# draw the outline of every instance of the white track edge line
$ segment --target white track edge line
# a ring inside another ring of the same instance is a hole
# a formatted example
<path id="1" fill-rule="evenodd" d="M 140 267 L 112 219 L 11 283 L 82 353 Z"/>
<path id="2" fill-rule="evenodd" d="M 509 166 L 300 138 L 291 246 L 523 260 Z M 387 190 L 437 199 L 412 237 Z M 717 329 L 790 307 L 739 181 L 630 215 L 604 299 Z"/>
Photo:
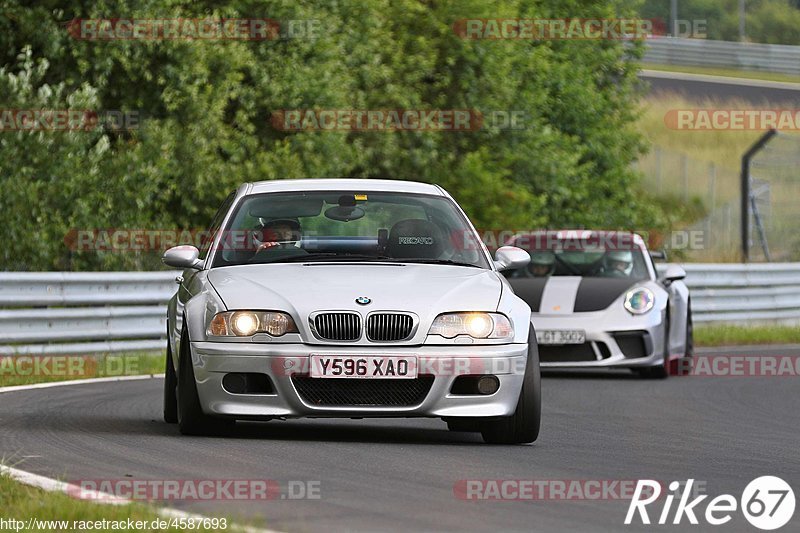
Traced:
<path id="1" fill-rule="evenodd" d="M 80 491 L 84 494 L 91 495 L 85 499 L 94 503 L 110 505 L 127 505 L 133 503 L 133 501 L 97 491 L 88 491 L 61 481 L 0 464 L 0 474 L 8 476 L 18 482 L 50 492 L 62 492 L 68 494 L 72 491 Z M 155 374 L 151 375 L 112 377 L 61 381 L 5 387 L 0 387 L 0 393 L 39 389 L 79 384 L 142 380 L 156 378 L 163 378 L 165 374 Z M 155 507 L 156 515 L 166 518 L 193 518 L 197 520 L 209 519 L 205 516 L 167 507 Z M 275 530 L 262 529 L 231 524 L 230 529 L 247 533 L 282 533 Z"/>
<path id="2" fill-rule="evenodd" d="M 79 499 L 93 503 L 108 505 L 129 505 L 135 501 L 103 492 L 83 489 L 78 486 L 0 464 L 0 474 L 7 475 L 12 479 L 21 483 L 51 492 L 60 492 L 69 495 L 80 493 L 83 497 Z M 163 518 L 189 518 L 197 520 L 209 519 L 209 517 L 172 508 L 164 507 L 156 507 L 154 510 L 157 515 Z M 231 529 L 248 533 L 280 533 L 273 530 L 268 530 L 230 524 Z"/>
<path id="3" fill-rule="evenodd" d="M 141 380 L 157 378 L 163 378 L 165 374 L 145 374 L 142 375 L 107 377 L 70 380 L 46 382 L 14 386 L 0 387 L 0 394 L 11 392 L 40 389 L 65 386 L 96 383 L 105 383 L 109 382 Z"/>

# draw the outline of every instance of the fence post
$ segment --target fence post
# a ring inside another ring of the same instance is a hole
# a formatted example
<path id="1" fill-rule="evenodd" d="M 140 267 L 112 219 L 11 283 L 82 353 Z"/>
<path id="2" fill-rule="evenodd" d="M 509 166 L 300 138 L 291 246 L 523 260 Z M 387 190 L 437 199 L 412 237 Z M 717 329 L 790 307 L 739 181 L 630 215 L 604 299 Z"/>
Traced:
<path id="1" fill-rule="evenodd" d="M 708 189 L 709 199 L 709 213 L 713 213 L 716 208 L 716 165 L 712 162 L 709 166 L 709 184 Z"/>
<path id="2" fill-rule="evenodd" d="M 662 154 L 660 146 L 655 146 L 655 163 L 656 189 L 658 194 L 661 195 L 662 169 Z"/>
<path id="3" fill-rule="evenodd" d="M 740 200 L 741 208 L 741 239 L 742 261 L 746 263 L 749 259 L 750 237 L 750 210 L 751 192 L 750 188 L 751 182 L 750 172 L 751 160 L 778 132 L 774 128 L 766 133 L 748 149 L 742 157 L 741 164 L 741 196 Z"/>
<path id="4" fill-rule="evenodd" d="M 683 196 L 684 202 L 688 202 L 689 194 L 688 187 L 689 189 L 689 183 L 688 160 L 688 156 L 684 153 L 681 157 L 682 167 L 683 189 Z"/>

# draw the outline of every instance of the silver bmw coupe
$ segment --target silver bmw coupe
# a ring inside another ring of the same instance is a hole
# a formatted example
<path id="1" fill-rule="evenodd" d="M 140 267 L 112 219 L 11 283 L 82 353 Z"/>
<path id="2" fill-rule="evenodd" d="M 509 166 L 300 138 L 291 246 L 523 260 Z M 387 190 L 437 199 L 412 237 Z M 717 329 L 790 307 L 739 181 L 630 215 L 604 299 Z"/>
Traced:
<path id="1" fill-rule="evenodd" d="M 223 202 L 201 247 L 178 246 L 165 251 L 163 263 L 184 270 L 175 280 L 180 286 L 168 306 L 168 343 L 164 399 L 164 420 L 178 424 L 181 434 L 220 434 L 230 429 L 237 420 L 264 420 L 300 417 L 434 417 L 444 419 L 451 430 L 480 432 L 488 443 L 524 443 L 536 441 L 540 424 L 540 375 L 536 336 L 530 324 L 531 307 L 516 295 L 500 271 L 523 268 L 531 258 L 527 252 L 510 246 L 498 249 L 493 259 L 453 197 L 438 186 L 412 182 L 356 179 L 272 180 L 242 185 Z"/>

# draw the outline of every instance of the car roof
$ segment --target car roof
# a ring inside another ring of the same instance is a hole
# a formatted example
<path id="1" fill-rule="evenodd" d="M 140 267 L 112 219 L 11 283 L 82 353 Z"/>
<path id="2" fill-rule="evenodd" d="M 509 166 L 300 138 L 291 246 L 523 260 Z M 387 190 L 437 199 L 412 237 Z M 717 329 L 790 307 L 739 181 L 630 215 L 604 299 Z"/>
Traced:
<path id="1" fill-rule="evenodd" d="M 425 183 L 410 181 L 377 179 L 359 178 L 324 178 L 322 179 L 284 179 L 254 182 L 249 184 L 246 194 L 253 194 L 275 192 L 318 191 L 343 190 L 351 191 L 394 192 L 424 194 L 440 196 L 446 196 L 440 186 Z"/>

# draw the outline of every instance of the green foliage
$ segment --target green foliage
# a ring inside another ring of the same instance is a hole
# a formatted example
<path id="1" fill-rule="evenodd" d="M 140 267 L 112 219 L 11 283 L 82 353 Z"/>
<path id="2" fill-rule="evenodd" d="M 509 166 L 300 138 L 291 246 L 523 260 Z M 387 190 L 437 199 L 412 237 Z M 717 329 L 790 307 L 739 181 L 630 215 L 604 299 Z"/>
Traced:
<path id="1" fill-rule="evenodd" d="M 614 41 L 576 41 L 464 40 L 455 34 L 452 23 L 461 18 L 535 17 L 617 17 L 635 15 L 623 0 L 500 0 L 289 2 L 154 0 L 112 0 L 46 3 L 47 7 L 29 7 L 23 0 L 6 0 L 0 30 L 0 88 L 5 108 L 42 109 L 108 109 L 139 112 L 140 128 L 131 131 L 53 132 L 0 132 L 0 270 L 154 268 L 157 254 L 70 252 L 63 239 L 71 228 L 179 229 L 204 227 L 226 194 L 242 182 L 269 179 L 345 176 L 417 180 L 440 183 L 456 197 L 479 228 L 514 229 L 545 226 L 662 227 L 670 221 L 638 188 L 638 178 L 630 165 L 645 147 L 632 125 L 638 114 L 636 64 L 643 50 Z M 79 41 L 68 35 L 65 22 L 75 18 L 226 17 L 319 20 L 318 37 L 264 41 Z M 469 109 L 525 113 L 524 129 L 485 128 L 475 132 L 281 132 L 269 126 L 270 114 L 278 109 Z"/>

